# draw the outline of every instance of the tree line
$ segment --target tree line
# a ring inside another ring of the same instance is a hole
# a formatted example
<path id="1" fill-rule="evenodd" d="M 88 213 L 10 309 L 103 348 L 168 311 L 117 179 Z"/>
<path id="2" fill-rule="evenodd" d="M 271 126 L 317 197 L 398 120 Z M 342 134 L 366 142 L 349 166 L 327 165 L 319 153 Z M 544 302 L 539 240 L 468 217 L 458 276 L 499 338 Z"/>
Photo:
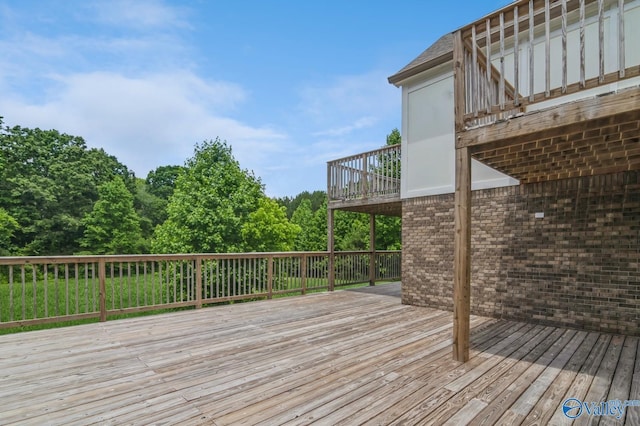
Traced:
<path id="1" fill-rule="evenodd" d="M 266 196 L 261 180 L 250 171 L 241 168 L 227 142 L 217 139 L 195 144 L 193 156 L 182 166 L 161 166 L 150 172 L 145 179 L 137 178 L 130 169 L 102 149 L 88 148 L 83 138 L 64 134 L 57 131 L 4 126 L 0 117 L 0 255 L 37 255 L 230 252 L 273 251 L 323 251 L 327 249 L 327 227 L 326 194 L 322 191 L 304 192 L 296 196 L 273 199 Z M 369 220 L 367 215 L 345 212 L 336 212 L 336 250 L 359 250 L 369 248 Z M 400 249 L 400 218 L 377 217 L 377 249 Z"/>

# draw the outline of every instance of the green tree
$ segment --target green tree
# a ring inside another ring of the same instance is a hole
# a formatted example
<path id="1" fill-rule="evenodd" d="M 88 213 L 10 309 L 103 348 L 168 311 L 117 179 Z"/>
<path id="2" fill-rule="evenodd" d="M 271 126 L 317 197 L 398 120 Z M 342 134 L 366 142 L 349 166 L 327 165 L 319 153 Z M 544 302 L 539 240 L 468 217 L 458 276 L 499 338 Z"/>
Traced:
<path id="1" fill-rule="evenodd" d="M 328 249 L 327 240 L 327 201 L 325 197 L 322 205 L 315 211 L 307 233 L 309 237 L 308 249 L 312 251 L 324 251 Z"/>
<path id="2" fill-rule="evenodd" d="M 173 194 L 178 176 L 186 169 L 182 166 L 161 166 L 149 172 L 146 178 L 145 182 L 147 186 L 147 192 L 160 198 L 166 200 Z"/>
<path id="3" fill-rule="evenodd" d="M 367 250 L 369 247 L 369 216 L 366 214 L 344 211 L 336 211 L 334 219 L 335 243 L 335 248 L 340 251 Z"/>
<path id="4" fill-rule="evenodd" d="M 398 129 L 394 128 L 391 132 L 391 133 L 387 135 L 386 140 L 386 145 L 390 146 L 391 145 L 400 145 L 401 143 L 401 135 Z"/>
<path id="5" fill-rule="evenodd" d="M 12 238 L 14 233 L 18 228 L 18 222 L 10 215 L 4 209 L 0 208 L 0 256 L 5 256 L 11 254 L 13 250 L 12 245 Z"/>
<path id="6" fill-rule="evenodd" d="M 167 209 L 168 219 L 155 229 L 152 250 L 157 253 L 238 252 L 243 250 L 242 225 L 247 221 L 250 214 L 258 209 L 259 200 L 264 197 L 261 183 L 251 172 L 241 169 L 237 161 L 233 157 L 231 148 L 217 137 L 215 141 L 206 141 L 195 147 L 194 154 L 186 163 L 185 170 L 178 176 L 174 192 L 170 199 Z"/>
<path id="7" fill-rule="evenodd" d="M 144 179 L 136 178 L 136 192 L 134 198 L 134 207 L 140 219 L 140 224 L 142 231 L 143 238 L 145 239 L 145 247 L 147 251 L 154 231 L 157 226 L 165 221 L 167 217 L 167 209 L 168 201 L 149 192 L 149 188 Z"/>
<path id="8" fill-rule="evenodd" d="M 312 239 L 313 225 L 313 218 L 314 214 L 311 208 L 311 200 L 305 199 L 300 203 L 291 216 L 291 222 L 300 227 L 300 231 L 296 237 L 294 244 L 294 250 L 299 251 L 311 251 L 314 246 Z"/>
<path id="9" fill-rule="evenodd" d="M 84 235 L 81 241 L 81 245 L 93 254 L 129 254 L 139 252 L 142 241 L 142 235 L 140 225 L 140 220 L 133 207 L 133 197 L 126 187 L 122 178 L 118 176 L 111 181 L 98 187 L 99 199 L 94 205 L 92 211 L 85 216 L 82 222 L 84 229 Z"/>
<path id="10" fill-rule="evenodd" d="M 376 216 L 376 249 L 381 250 L 401 250 L 401 217 L 385 216 Z"/>
<path id="11" fill-rule="evenodd" d="M 289 222 L 285 212 L 286 209 L 270 198 L 264 197 L 259 201 L 259 206 L 257 210 L 249 214 L 247 220 L 242 226 L 242 234 L 244 241 L 244 247 L 246 251 L 269 252 L 291 251 L 294 247 L 294 242 L 301 229 L 299 225 Z"/>
<path id="12" fill-rule="evenodd" d="M 60 133 L 55 130 L 28 129 L 17 126 L 11 128 L 7 127 L 0 130 L 0 205 L 20 224 L 12 239 L 18 253 L 26 255 L 47 255 L 70 254 L 78 251 L 80 247 L 78 242 L 82 235 L 81 220 L 98 198 L 98 186 L 111 180 L 116 176 L 121 176 L 131 192 L 135 190 L 134 176 L 127 168 L 103 150 L 88 149 L 82 138 Z"/>
<path id="13" fill-rule="evenodd" d="M 304 191 L 292 198 L 287 196 L 275 199 L 276 201 L 287 209 L 287 217 L 291 219 L 293 214 L 300 204 L 305 200 L 309 200 L 311 211 L 314 212 L 320 208 L 327 199 L 327 195 L 325 191 L 317 190 L 313 192 Z"/>

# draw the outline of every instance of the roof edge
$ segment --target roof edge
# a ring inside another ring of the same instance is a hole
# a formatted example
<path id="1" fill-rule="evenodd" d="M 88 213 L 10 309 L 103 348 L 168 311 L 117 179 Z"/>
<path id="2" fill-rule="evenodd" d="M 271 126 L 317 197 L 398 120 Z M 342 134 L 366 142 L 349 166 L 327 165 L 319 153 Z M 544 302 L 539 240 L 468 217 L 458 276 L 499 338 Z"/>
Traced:
<path id="1" fill-rule="evenodd" d="M 453 60 L 453 52 L 448 52 L 429 61 L 420 64 L 416 66 L 399 72 L 387 78 L 389 83 L 399 87 L 401 82 L 416 75 L 435 67 L 441 65 L 445 63 Z"/>

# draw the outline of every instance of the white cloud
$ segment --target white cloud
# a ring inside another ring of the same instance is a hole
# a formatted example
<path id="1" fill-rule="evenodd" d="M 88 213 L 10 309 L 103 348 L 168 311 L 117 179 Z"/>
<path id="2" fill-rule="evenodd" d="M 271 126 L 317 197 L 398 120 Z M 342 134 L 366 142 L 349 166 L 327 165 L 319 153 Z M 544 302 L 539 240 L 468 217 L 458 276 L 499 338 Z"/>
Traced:
<path id="1" fill-rule="evenodd" d="M 312 119 L 320 126 L 329 122 L 337 123 L 340 118 L 351 123 L 355 123 L 365 117 L 369 120 L 378 120 L 397 110 L 400 104 L 400 99 L 397 89 L 387 83 L 386 76 L 389 72 L 383 71 L 372 71 L 364 74 L 338 77 L 328 84 L 320 84 L 307 86 L 300 91 L 301 102 L 299 110 Z"/>
<path id="2" fill-rule="evenodd" d="M 177 27 L 187 27 L 189 26 L 185 18 L 186 10 L 169 6 L 160 1 L 152 0 L 111 0 L 107 2 L 101 1 L 90 3 L 89 7 L 94 14 L 93 17 L 96 21 L 106 24 L 144 30 L 152 28 Z"/>
<path id="3" fill-rule="evenodd" d="M 4 112 L 6 125 L 18 124 L 27 127 L 54 128 L 60 131 L 84 137 L 89 146 L 101 147 L 135 171 L 138 176 L 144 177 L 148 171 L 160 165 L 181 164 L 192 154 L 194 144 L 218 136 L 232 143 L 236 156 L 244 167 L 260 170 L 262 157 L 273 151 L 279 151 L 285 135 L 267 127 L 255 127 L 224 116 L 234 106 L 246 98 L 246 92 L 237 85 L 224 82 L 207 82 L 190 73 L 183 71 L 135 78 L 126 77 L 120 74 L 100 72 L 59 77 L 60 89 L 53 98 L 37 103 L 27 101 L 16 96 L 4 96 L 0 101 L 0 111 Z"/>
<path id="4" fill-rule="evenodd" d="M 374 125 L 377 120 L 373 117 L 363 117 L 358 119 L 352 124 L 332 129 L 325 130 L 318 132 L 313 133 L 313 136 L 340 136 L 345 135 L 357 130 L 370 127 Z"/>

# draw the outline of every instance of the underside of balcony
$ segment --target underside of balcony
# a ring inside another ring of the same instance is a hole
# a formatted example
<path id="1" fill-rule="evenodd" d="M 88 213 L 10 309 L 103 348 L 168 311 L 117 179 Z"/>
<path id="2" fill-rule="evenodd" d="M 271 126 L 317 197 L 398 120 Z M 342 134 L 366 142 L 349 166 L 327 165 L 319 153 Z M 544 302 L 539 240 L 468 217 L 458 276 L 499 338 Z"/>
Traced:
<path id="1" fill-rule="evenodd" d="M 334 209 L 354 212 L 388 216 L 395 216 L 400 217 L 402 214 L 402 206 L 399 193 L 398 195 L 383 197 L 378 197 L 370 199 L 352 200 L 332 200 L 329 204 L 329 208 Z"/>
<path id="2" fill-rule="evenodd" d="M 486 126 L 467 130 L 458 134 L 457 148 L 469 148 L 472 157 L 500 171 L 520 180 L 522 184 L 551 180 L 615 173 L 640 169 L 640 86 L 532 112 Z"/>

